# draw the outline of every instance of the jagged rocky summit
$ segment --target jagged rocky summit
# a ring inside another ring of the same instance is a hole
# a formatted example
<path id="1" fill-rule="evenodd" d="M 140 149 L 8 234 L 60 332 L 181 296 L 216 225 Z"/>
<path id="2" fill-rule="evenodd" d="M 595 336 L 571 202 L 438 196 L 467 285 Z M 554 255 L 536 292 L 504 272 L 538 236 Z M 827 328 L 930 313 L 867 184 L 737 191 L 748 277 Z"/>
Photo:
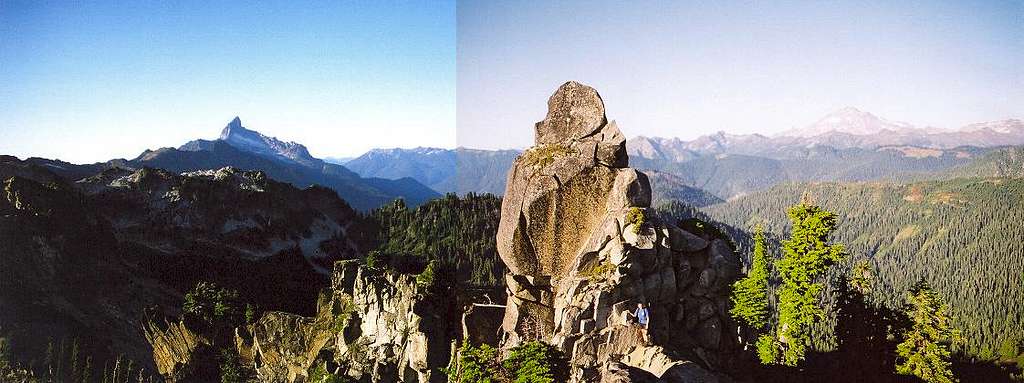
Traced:
<path id="1" fill-rule="evenodd" d="M 538 339 L 556 346 L 569 357 L 573 381 L 627 381 L 632 378 L 671 382 L 720 381 L 725 377 L 714 373 L 736 347 L 727 315 L 729 286 L 739 274 L 740 262 L 727 240 L 706 233 L 694 234 L 661 221 L 651 207 L 651 187 L 646 175 L 629 167 L 624 136 L 614 121 L 607 121 L 603 101 L 594 89 L 576 82 L 566 82 L 549 99 L 547 117 L 535 126 L 535 145 L 518 157 L 510 170 L 497 235 L 498 252 L 511 273 L 507 277 L 508 298 L 503 324 L 503 348 Z M 623 311 L 632 311 L 639 301 L 650 305 L 652 345 L 642 344 L 635 329 L 625 323 Z"/>
<path id="2" fill-rule="evenodd" d="M 236 116 L 221 132 L 219 139 L 241 149 L 251 152 L 271 157 L 277 157 L 288 160 L 307 166 L 318 168 L 323 166 L 323 160 L 312 157 L 305 146 L 295 142 L 285 142 L 273 137 L 269 137 L 257 132 L 243 127 L 241 120 Z"/>
<path id="3" fill-rule="evenodd" d="M 413 276 L 390 271 L 368 268 L 353 260 L 335 262 L 330 287 L 323 290 L 318 298 L 316 315 L 309 317 L 275 311 L 266 312 L 254 323 L 234 329 L 234 345 L 242 363 L 253 368 L 256 380 L 262 382 L 306 382 L 317 368 L 361 382 L 443 382 L 447 379 L 440 369 L 448 365 L 452 342 L 460 330 L 460 322 L 448 320 L 453 311 L 452 302 L 424 295 Z M 192 381 L 191 371 L 209 355 L 214 344 L 209 337 L 186 326 L 185 322 L 168 322 L 161 325 L 151 322 L 145 326 L 146 339 L 153 345 L 153 356 L 159 372 L 169 381 Z"/>

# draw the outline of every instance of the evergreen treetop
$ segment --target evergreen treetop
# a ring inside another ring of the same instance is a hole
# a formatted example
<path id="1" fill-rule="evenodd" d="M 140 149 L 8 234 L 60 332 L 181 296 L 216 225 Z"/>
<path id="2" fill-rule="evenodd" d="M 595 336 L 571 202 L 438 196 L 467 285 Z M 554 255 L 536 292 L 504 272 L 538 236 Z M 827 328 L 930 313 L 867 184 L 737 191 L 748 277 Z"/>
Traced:
<path id="1" fill-rule="evenodd" d="M 733 284 L 733 294 L 732 298 L 733 308 L 729 311 L 733 317 L 747 324 L 751 329 L 758 331 L 764 328 L 768 323 L 769 306 L 768 301 L 768 282 L 770 262 L 766 254 L 763 229 L 759 226 L 755 228 L 753 253 L 751 259 L 751 267 L 746 276 Z"/>
<path id="2" fill-rule="evenodd" d="M 837 225 L 836 215 L 817 206 L 801 203 L 788 209 L 787 213 L 792 223 L 792 230 L 790 239 L 783 241 L 783 258 L 776 264 L 783 282 L 779 292 L 779 321 L 776 334 L 782 347 L 781 362 L 786 365 L 794 366 L 803 360 L 807 346 L 811 341 L 810 326 L 822 316 L 823 311 L 818 302 L 823 286 L 819 279 L 824 276 L 831 266 L 844 258 L 844 247 L 840 244 L 828 244 L 829 237 Z"/>
<path id="3" fill-rule="evenodd" d="M 898 361 L 896 367 L 898 373 L 906 375 L 914 375 L 927 382 L 957 382 L 952 372 L 950 360 L 951 355 L 950 346 L 960 337 L 947 314 L 947 306 L 926 281 L 922 280 L 915 284 L 907 298 L 906 313 L 912 322 L 912 326 L 904 335 L 904 341 L 897 346 Z"/>

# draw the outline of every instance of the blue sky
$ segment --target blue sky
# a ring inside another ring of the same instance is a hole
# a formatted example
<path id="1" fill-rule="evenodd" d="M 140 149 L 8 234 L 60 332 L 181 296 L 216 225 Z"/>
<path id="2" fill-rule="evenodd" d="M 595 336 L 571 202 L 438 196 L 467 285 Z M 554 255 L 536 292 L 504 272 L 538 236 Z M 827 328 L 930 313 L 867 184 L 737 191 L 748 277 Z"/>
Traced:
<path id="1" fill-rule="evenodd" d="M 547 97 L 564 81 L 577 80 L 596 87 L 606 102 L 609 118 L 617 120 L 627 136 L 646 135 L 691 138 L 721 130 L 734 133 L 770 133 L 810 124 L 830 112 L 850 105 L 888 119 L 941 128 L 957 128 L 972 122 L 1024 117 L 1024 1 L 1005 2 L 877 1 L 740 2 L 656 1 L 623 2 L 460 1 L 457 8 L 458 145 L 486 148 L 521 147 L 533 144 L 532 124 L 544 117 Z"/>
<path id="2" fill-rule="evenodd" d="M 65 2 L 1 1 L 0 14 L 0 153 L 88 162 L 138 155 L 143 149 L 179 145 L 193 138 L 213 138 L 237 114 L 247 127 L 284 139 L 304 143 L 316 157 L 353 155 L 378 146 L 455 146 L 455 5 L 453 1 L 393 2 L 261 2 L 245 5 L 241 2 Z"/>
<path id="3" fill-rule="evenodd" d="M 625 134 L 692 137 L 717 131 L 771 133 L 808 124 L 846 105 L 917 125 L 954 128 L 973 122 L 1024 116 L 1024 2 L 616 2 L 608 1 L 261 2 L 250 6 L 225 2 L 62 2 L 0 1 L 0 153 L 88 162 L 135 156 L 147 148 L 175 146 L 195 138 L 213 138 L 235 114 L 251 129 L 307 145 L 315 156 L 352 156 L 374 147 L 459 146 L 486 148 L 527 147 L 532 141 L 532 124 L 543 117 L 547 97 L 561 83 L 572 78 L 597 87 Z"/>

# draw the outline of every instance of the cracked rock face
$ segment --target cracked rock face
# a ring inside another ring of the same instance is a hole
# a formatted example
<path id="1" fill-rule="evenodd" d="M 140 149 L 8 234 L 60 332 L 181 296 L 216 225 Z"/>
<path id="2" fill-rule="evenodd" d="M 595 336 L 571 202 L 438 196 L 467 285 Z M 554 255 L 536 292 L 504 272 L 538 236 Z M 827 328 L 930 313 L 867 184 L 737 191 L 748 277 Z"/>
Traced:
<path id="1" fill-rule="evenodd" d="M 624 208 L 631 204 L 647 207 L 650 202 L 650 185 L 645 175 L 627 167 L 628 159 L 625 150 L 625 138 L 614 123 L 605 123 L 603 103 L 595 90 L 578 83 L 570 82 L 563 85 L 550 99 L 547 118 L 537 124 L 537 144 L 518 157 L 509 173 L 497 240 L 499 254 L 514 274 L 537 276 L 564 274 L 586 236 L 599 226 L 606 210 Z M 632 193 L 614 193 L 618 198 L 610 199 L 614 188 Z"/>
<path id="2" fill-rule="evenodd" d="M 508 298 L 503 324 L 503 346 L 508 347 L 537 339 L 557 346 L 569 357 L 574 381 L 599 381 L 602 373 L 611 374 L 610 363 L 623 363 L 651 374 L 665 382 L 675 375 L 700 376 L 696 381 L 717 381 L 717 377 L 704 368 L 719 363 L 719 356 L 732 345 L 726 325 L 729 286 L 739 272 L 739 260 L 726 242 L 705 233 L 691 233 L 660 221 L 651 206 L 651 187 L 646 175 L 628 167 L 625 138 L 614 122 L 607 121 L 602 100 L 593 88 L 574 82 L 563 84 L 549 100 L 547 117 L 536 125 L 536 145 L 523 153 L 510 168 L 497 237 L 498 253 L 511 272 L 506 279 Z M 650 305 L 652 345 L 643 345 L 635 329 L 623 323 L 624 311 L 632 312 L 640 301 Z M 620 376 L 625 369 L 615 369 Z"/>
<path id="3" fill-rule="evenodd" d="M 244 362 L 255 367 L 258 380 L 269 382 L 303 382 L 314 363 L 327 365 L 329 371 L 362 382 L 442 382 L 446 379 L 439 369 L 448 365 L 455 324 L 445 319 L 446 307 L 440 307 L 418 294 L 414 277 L 397 273 L 368 269 L 353 261 L 340 261 L 335 264 L 331 288 L 323 290 L 318 303 L 317 315 L 311 318 L 280 312 L 267 312 L 260 320 L 236 332 L 236 347 Z"/>

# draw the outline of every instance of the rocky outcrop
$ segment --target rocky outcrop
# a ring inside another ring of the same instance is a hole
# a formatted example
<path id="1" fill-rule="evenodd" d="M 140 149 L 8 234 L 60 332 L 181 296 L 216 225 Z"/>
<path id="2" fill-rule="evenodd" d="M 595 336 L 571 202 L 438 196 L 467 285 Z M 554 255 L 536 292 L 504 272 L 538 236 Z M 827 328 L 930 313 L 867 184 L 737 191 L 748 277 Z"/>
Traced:
<path id="1" fill-rule="evenodd" d="M 236 346 L 241 356 L 252 363 L 261 381 L 288 382 L 295 382 L 306 376 L 322 350 L 338 337 L 338 328 L 343 327 L 348 319 L 344 310 L 347 300 L 339 296 L 331 299 L 326 307 L 320 306 L 316 317 L 308 318 L 281 312 L 271 312 L 264 314 L 258 322 L 248 327 L 247 332 L 239 331 L 236 335 Z"/>
<path id="2" fill-rule="evenodd" d="M 203 349 L 212 345 L 212 341 L 199 333 L 188 328 L 183 321 L 165 323 L 163 328 L 152 322 L 147 322 L 144 328 L 144 334 L 146 339 L 153 348 L 153 358 L 159 373 L 170 381 L 174 381 L 187 374 L 186 370 L 192 367 L 193 362 L 203 357 L 201 354 Z"/>
<path id="3" fill-rule="evenodd" d="M 315 271 L 327 275 L 334 260 L 356 258 L 361 252 L 350 238 L 349 228 L 358 221 L 357 214 L 331 190 L 317 186 L 301 189 L 271 179 L 261 171 L 245 171 L 230 167 L 218 169 L 187 172 L 178 174 L 155 168 L 143 168 L 138 170 L 110 169 L 74 183 L 91 199 L 99 202 L 95 206 L 118 230 L 136 240 L 158 244 L 152 246 L 172 250 L 178 242 L 166 239 L 177 233 L 188 231 L 190 240 L 219 244 L 238 252 L 241 257 L 252 259 L 266 259 L 286 249 L 297 248 Z M 320 246 L 329 240 L 332 246 Z"/>
<path id="4" fill-rule="evenodd" d="M 509 297 L 502 326 L 506 348 L 532 339 L 552 343 L 569 356 L 574 381 L 595 381 L 605 372 L 607 381 L 616 381 L 614 376 L 635 374 L 608 368 L 608 363 L 624 363 L 666 381 L 717 381 L 717 376 L 709 372 L 733 346 L 727 330 L 728 285 L 738 276 L 740 263 L 729 244 L 722 239 L 691 233 L 661 221 L 651 207 L 651 189 L 646 175 L 628 167 L 625 139 L 614 122 L 607 121 L 602 100 L 594 89 L 573 81 L 562 85 L 549 100 L 547 117 L 536 125 L 536 145 L 519 156 L 510 171 L 497 238 L 498 252 L 511 272 L 506 279 Z M 635 329 L 624 322 L 624 311 L 632 311 L 640 302 L 650 305 L 652 346 L 642 344 Z"/>
<path id="5" fill-rule="evenodd" d="M 310 318 L 284 313 L 270 312 L 235 337 L 239 355 L 256 369 L 258 380 L 278 382 L 301 382 L 307 377 L 310 370 L 323 364 L 329 372 L 363 381 L 378 382 L 443 382 L 445 377 L 438 369 L 448 365 L 450 354 L 450 342 L 459 329 L 457 321 L 446 320 L 449 308 L 421 292 L 414 278 L 408 275 L 369 269 L 353 261 L 341 261 L 335 264 L 331 288 L 321 293 L 316 317 Z"/>

